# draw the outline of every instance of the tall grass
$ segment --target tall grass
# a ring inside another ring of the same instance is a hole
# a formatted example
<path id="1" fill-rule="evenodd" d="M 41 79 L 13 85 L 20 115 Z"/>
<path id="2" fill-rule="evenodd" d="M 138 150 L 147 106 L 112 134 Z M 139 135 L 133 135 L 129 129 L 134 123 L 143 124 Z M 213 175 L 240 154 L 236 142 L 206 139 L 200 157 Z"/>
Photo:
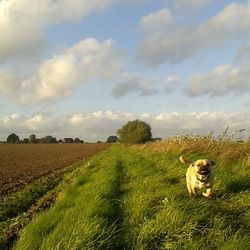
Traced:
<path id="1" fill-rule="evenodd" d="M 147 149 L 152 150 L 158 152 L 175 153 L 200 156 L 207 157 L 211 157 L 216 158 L 221 166 L 231 165 L 240 161 L 249 166 L 250 166 L 250 143 L 241 143 L 228 140 L 215 140 L 210 136 L 200 136 L 184 135 L 182 136 L 176 136 L 159 142 L 155 142 L 144 144 L 143 146 L 139 146 L 140 149 Z M 138 148 L 138 146 L 135 147 Z"/>
<path id="2" fill-rule="evenodd" d="M 120 178 L 120 168 L 116 161 L 111 162 L 109 159 L 109 153 L 107 152 L 98 157 L 95 157 L 93 163 L 86 167 L 86 170 L 65 193 L 61 195 L 60 199 L 53 208 L 41 214 L 29 225 L 25 229 L 21 234 L 21 237 L 13 249 L 82 249 L 106 249 L 116 245 L 116 240 L 109 240 L 117 234 L 117 214 L 118 210 L 117 203 Z"/>
<path id="3" fill-rule="evenodd" d="M 225 144 L 209 144 L 210 149 L 199 145 L 200 141 L 191 143 L 187 141 L 181 148 L 168 142 L 162 142 L 142 146 L 126 147 L 118 144 L 97 156 L 93 157 L 90 164 L 69 189 L 63 192 L 54 207 L 36 217 L 34 221 L 24 229 L 14 249 L 128 249 L 248 249 L 250 240 L 250 222 L 249 163 L 246 156 L 249 148 L 245 147 L 238 160 L 232 159 L 225 164 L 220 162 L 221 154 L 245 145 Z M 215 176 L 214 197 L 207 199 L 201 195 L 192 199 L 188 198 L 185 182 L 186 167 L 179 163 L 179 153 L 186 153 L 192 159 L 202 156 L 211 157 L 218 162 L 215 168 Z"/>

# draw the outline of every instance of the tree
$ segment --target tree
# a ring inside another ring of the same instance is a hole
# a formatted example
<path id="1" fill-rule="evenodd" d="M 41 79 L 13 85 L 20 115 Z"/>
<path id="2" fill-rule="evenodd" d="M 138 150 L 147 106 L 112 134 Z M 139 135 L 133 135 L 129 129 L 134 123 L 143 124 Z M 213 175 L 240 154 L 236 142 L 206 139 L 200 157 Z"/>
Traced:
<path id="1" fill-rule="evenodd" d="M 74 141 L 74 143 L 84 143 L 84 141 L 79 139 L 80 138 L 75 138 Z"/>
<path id="2" fill-rule="evenodd" d="M 28 142 L 29 144 L 29 139 L 28 138 L 24 138 L 23 141 L 23 143 L 27 144 Z"/>
<path id="3" fill-rule="evenodd" d="M 118 141 L 118 137 L 114 135 L 112 135 L 108 137 L 106 141 L 106 143 L 114 143 Z"/>
<path id="4" fill-rule="evenodd" d="M 74 139 L 72 138 L 64 138 L 63 141 L 65 143 L 74 143 Z"/>
<path id="5" fill-rule="evenodd" d="M 133 143 L 144 143 L 151 140 L 152 139 L 151 126 L 145 122 L 143 121 L 137 120 L 133 120 L 135 121 L 130 121 L 120 129 L 117 132 L 117 134 L 122 142 Z"/>
<path id="6" fill-rule="evenodd" d="M 57 139 L 56 138 L 49 135 L 47 136 L 45 136 L 45 137 L 41 139 L 41 143 L 57 143 Z"/>
<path id="7" fill-rule="evenodd" d="M 158 137 L 156 137 L 151 139 L 153 140 L 151 141 L 155 142 L 162 141 L 162 138 Z"/>
<path id="8" fill-rule="evenodd" d="M 7 138 L 7 142 L 10 143 L 16 143 L 20 142 L 20 140 L 18 136 L 19 135 L 17 135 L 14 133 L 10 134 Z"/>
<path id="9" fill-rule="evenodd" d="M 31 134 L 29 138 L 29 143 L 37 143 L 36 135 L 35 134 Z"/>

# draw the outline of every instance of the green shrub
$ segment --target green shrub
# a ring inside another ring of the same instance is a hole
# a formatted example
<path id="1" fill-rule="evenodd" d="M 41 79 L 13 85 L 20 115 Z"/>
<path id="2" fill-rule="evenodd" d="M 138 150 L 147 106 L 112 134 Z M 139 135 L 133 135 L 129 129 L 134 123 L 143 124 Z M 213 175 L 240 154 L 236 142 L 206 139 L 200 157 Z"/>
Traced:
<path id="1" fill-rule="evenodd" d="M 18 136 L 19 135 L 17 135 L 14 133 L 10 134 L 7 138 L 7 142 L 10 143 L 16 143 L 20 142 L 20 140 Z"/>
<path id="2" fill-rule="evenodd" d="M 108 137 L 106 141 L 106 143 L 114 143 L 118 141 L 118 137 L 114 135 L 112 135 Z"/>
<path id="3" fill-rule="evenodd" d="M 145 122 L 138 120 L 133 120 L 135 121 L 130 121 L 120 129 L 117 131 L 117 135 L 119 136 L 120 141 L 128 143 L 144 143 L 148 141 L 152 140 L 151 126 Z"/>

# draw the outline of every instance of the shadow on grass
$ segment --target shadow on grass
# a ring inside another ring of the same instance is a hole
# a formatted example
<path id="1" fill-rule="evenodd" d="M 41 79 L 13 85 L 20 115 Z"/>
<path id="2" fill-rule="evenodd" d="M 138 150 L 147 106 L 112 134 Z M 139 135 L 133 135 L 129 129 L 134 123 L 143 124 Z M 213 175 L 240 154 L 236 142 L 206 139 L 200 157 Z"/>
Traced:
<path id="1" fill-rule="evenodd" d="M 244 191 L 246 191 L 250 189 L 250 177 L 246 178 L 244 178 L 236 180 L 229 182 L 227 186 L 226 187 L 227 190 L 233 193 L 238 193 Z"/>
<path id="2" fill-rule="evenodd" d="M 109 208 L 105 214 L 101 215 L 106 218 L 108 222 L 109 225 L 111 226 L 115 225 L 116 233 L 112 238 L 112 249 L 124 249 L 124 233 L 123 224 L 124 216 L 123 211 L 121 207 L 121 200 L 123 196 L 126 192 L 123 188 L 122 185 L 124 181 L 124 177 L 125 175 L 124 171 L 124 167 L 121 161 L 117 161 L 115 168 L 115 176 L 114 181 L 112 184 L 112 188 L 109 193 L 104 198 L 110 202 Z"/>
<path id="3" fill-rule="evenodd" d="M 168 177 L 164 179 L 165 182 L 171 185 L 174 185 L 180 182 L 179 177 Z"/>

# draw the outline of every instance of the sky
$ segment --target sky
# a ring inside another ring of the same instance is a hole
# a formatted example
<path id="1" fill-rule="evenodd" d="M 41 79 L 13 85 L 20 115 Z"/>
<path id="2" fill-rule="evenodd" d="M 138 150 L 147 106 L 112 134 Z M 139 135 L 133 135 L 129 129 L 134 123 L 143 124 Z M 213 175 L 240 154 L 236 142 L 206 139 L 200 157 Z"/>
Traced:
<path id="1" fill-rule="evenodd" d="M 202 0 L 45 0 L 0 0 L 0 140 L 5 140 L 10 133 L 17 133 L 21 139 L 35 133 L 39 137 L 50 135 L 60 138 L 69 137 L 78 137 L 88 142 L 104 141 L 129 121 L 137 119 L 143 120 L 151 125 L 153 136 L 165 138 L 181 134 L 199 134 L 206 135 L 212 131 L 215 135 L 222 134 L 226 127 L 235 138 L 241 135 L 237 132 L 242 129 L 250 130 L 250 1 Z"/>

